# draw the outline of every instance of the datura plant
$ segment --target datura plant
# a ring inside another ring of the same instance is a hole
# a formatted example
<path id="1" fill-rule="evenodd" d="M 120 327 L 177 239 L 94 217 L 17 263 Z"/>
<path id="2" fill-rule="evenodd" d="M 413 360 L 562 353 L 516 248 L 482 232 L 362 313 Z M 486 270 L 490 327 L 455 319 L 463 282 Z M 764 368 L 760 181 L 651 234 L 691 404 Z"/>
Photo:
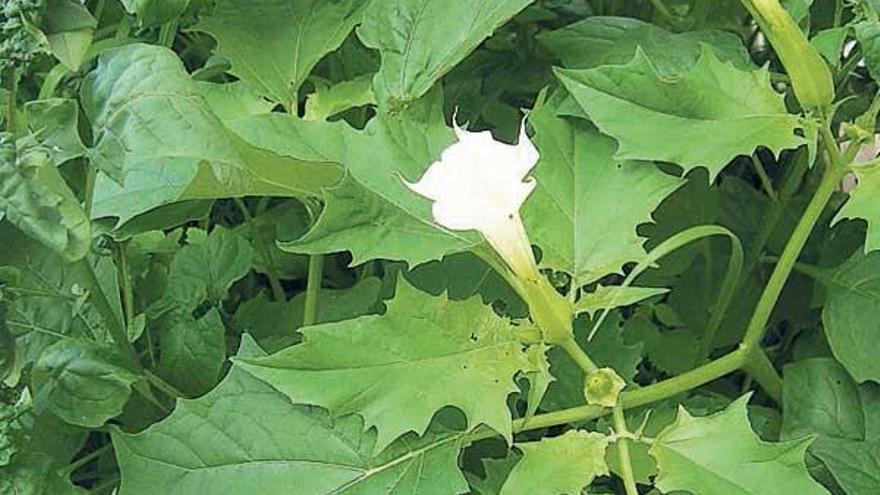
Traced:
<path id="1" fill-rule="evenodd" d="M 880 9 L 874 0 L 141 0 L 0 0 L 0 495 L 182 495 L 258 493 L 268 495 L 656 495 L 875 495 L 880 493 L 880 138 Z"/>

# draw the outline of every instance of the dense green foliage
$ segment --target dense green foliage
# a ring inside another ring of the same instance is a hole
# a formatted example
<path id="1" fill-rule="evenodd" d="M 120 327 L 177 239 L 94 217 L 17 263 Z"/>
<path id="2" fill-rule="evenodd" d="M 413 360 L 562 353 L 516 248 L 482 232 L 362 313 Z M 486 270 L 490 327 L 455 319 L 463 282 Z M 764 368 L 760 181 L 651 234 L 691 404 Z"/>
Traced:
<path id="1" fill-rule="evenodd" d="M 877 158 L 880 69 L 880 1 L 856 0 L 0 0 L 0 495 L 294 494 L 543 495 L 692 493 L 698 495 L 880 494 L 880 163 Z"/>

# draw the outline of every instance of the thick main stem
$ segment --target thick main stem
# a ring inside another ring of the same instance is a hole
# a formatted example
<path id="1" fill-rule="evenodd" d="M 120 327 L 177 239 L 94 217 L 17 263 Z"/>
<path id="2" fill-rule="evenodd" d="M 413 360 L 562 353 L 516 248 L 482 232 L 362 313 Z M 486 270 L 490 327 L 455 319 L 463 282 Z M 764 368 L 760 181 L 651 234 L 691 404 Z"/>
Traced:
<path id="1" fill-rule="evenodd" d="M 627 495 L 639 495 L 633 472 L 628 443 L 630 439 L 624 438 L 618 438 L 617 445 L 621 475 Z M 623 409 L 619 404 L 613 411 L 613 422 L 615 430 L 618 434 L 624 434 L 628 432 Z"/>
<path id="2" fill-rule="evenodd" d="M 829 162 L 821 181 L 809 204 L 802 215 L 782 253 L 763 291 L 747 328 L 742 345 L 748 349 L 756 349 L 764 335 L 765 328 L 787 280 L 813 229 L 846 171 L 846 165 L 831 134 L 827 129 L 823 129 L 822 140 L 829 157 Z"/>

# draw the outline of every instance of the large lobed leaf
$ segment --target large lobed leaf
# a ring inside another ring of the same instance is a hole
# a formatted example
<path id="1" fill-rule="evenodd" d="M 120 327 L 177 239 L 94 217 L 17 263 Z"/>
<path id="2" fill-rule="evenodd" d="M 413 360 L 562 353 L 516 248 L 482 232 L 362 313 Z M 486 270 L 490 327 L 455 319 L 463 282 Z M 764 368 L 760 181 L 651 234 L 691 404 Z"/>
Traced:
<path id="1" fill-rule="evenodd" d="M 387 314 L 303 328 L 304 342 L 265 358 L 239 360 L 239 366 L 283 392 L 294 402 L 326 407 L 334 417 L 357 413 L 364 418 L 366 427 L 377 427 L 380 450 L 402 434 L 412 431 L 423 434 L 437 410 L 452 405 L 462 410 L 472 426 L 484 424 L 511 438 L 511 416 L 507 406 L 507 396 L 518 390 L 513 380 L 515 375 L 531 366 L 516 335 L 516 327 L 481 303 L 478 296 L 460 302 L 419 292 L 401 280 L 397 286 L 397 295 L 388 305 Z"/>
<path id="2" fill-rule="evenodd" d="M 97 69 L 86 77 L 82 89 L 82 104 L 93 128 L 96 144 L 89 154 L 93 164 L 101 171 L 96 184 L 92 218 L 115 216 L 122 222 L 156 207 L 186 199 L 262 195 L 303 197 L 319 195 L 321 188 L 337 183 L 341 175 L 336 165 L 284 158 L 252 147 L 228 130 L 207 104 L 201 87 L 190 78 L 180 60 L 172 51 L 158 46 L 132 44 L 105 52 L 100 58 Z"/>
<path id="3" fill-rule="evenodd" d="M 437 80 L 456 65 L 496 29 L 533 1 L 531 0 L 373 0 L 358 31 L 358 35 L 366 46 L 379 50 L 382 60 L 380 68 L 374 79 L 374 86 L 378 100 L 393 107 L 403 106 L 427 93 Z"/>
<path id="4" fill-rule="evenodd" d="M 603 434 L 572 429 L 559 437 L 545 438 L 538 442 L 519 443 L 515 446 L 523 452 L 523 457 L 513 468 L 501 490 L 499 495 L 539 495 L 578 494 L 598 476 L 608 475 L 608 467 L 605 462 L 605 452 L 608 446 L 608 438 Z"/>
<path id="5" fill-rule="evenodd" d="M 730 33 L 716 30 L 703 30 L 674 33 L 656 25 L 632 18 L 620 17 L 592 16 L 559 29 L 539 34 L 536 38 L 560 59 L 567 69 L 584 69 L 607 65 L 622 65 L 631 61 L 639 48 L 650 58 L 661 74 L 672 75 L 689 69 L 700 57 L 704 44 L 712 47 L 722 61 L 729 61 L 739 68 L 746 69 L 752 68 L 751 57 L 738 37 Z"/>
<path id="6" fill-rule="evenodd" d="M 295 110 L 297 91 L 318 61 L 339 46 L 362 17 L 363 8 L 371 2 L 364 0 L 220 0 L 211 14 L 202 18 L 196 28 L 212 35 L 218 42 L 217 52 L 231 61 L 232 67 L 230 72 L 250 84 L 258 93 Z"/>
<path id="7" fill-rule="evenodd" d="M 804 439 L 783 443 L 769 443 L 761 441 L 750 426 L 746 409 L 749 395 L 745 395 L 720 412 L 706 417 L 694 417 L 682 408 L 675 423 L 663 429 L 654 440 L 649 452 L 656 459 L 659 475 L 656 480 L 656 486 L 665 492 L 682 490 L 703 495 L 756 495 L 768 493 L 768 489 L 781 494 L 827 495 L 827 491 L 809 476 L 804 461 L 804 456 L 811 439 Z"/>
<path id="8" fill-rule="evenodd" d="M 534 128 L 536 145 L 540 153 L 540 160 L 534 173 L 537 183 L 536 189 L 524 206 L 523 218 L 531 239 L 542 251 L 542 265 L 571 274 L 578 287 L 610 273 L 619 273 L 625 263 L 641 260 L 646 254 L 642 245 L 644 241 L 636 232 L 636 226 L 651 221 L 651 213 L 663 199 L 677 189 L 684 182 L 661 171 L 652 163 L 618 160 L 614 156 L 614 142 L 582 120 L 558 116 L 564 97 L 559 91 L 546 101 L 540 100 L 528 118 Z"/>
<path id="9" fill-rule="evenodd" d="M 834 223 L 846 219 L 864 219 L 867 223 L 867 230 L 864 248 L 865 252 L 869 252 L 880 249 L 880 203 L 876 200 L 880 192 L 880 165 L 873 163 L 872 164 L 856 166 L 851 169 L 857 179 L 858 184 L 850 193 L 849 199 L 838 212 L 834 219 Z"/>
<path id="10" fill-rule="evenodd" d="M 345 166 L 347 174 L 340 184 L 324 190 L 325 207 L 313 228 L 299 240 L 283 245 L 287 250 L 312 254 L 349 250 L 353 255 L 352 265 L 378 258 L 406 261 L 413 266 L 467 249 L 480 241 L 474 233 L 449 231 L 434 222 L 430 202 L 411 191 L 403 181 L 416 182 L 427 168 L 454 139 L 452 130 L 445 125 L 440 91 L 435 91 L 399 114 L 379 114 L 360 132 L 343 123 L 309 122 L 289 115 L 271 114 L 239 120 L 233 126 L 236 132 L 252 144 L 280 155 L 296 159 L 339 163 Z"/>
<path id="11" fill-rule="evenodd" d="M 259 493 L 267 495 L 307 494 L 364 495 L 383 493 L 394 495 L 452 495 L 467 492 L 467 485 L 457 466 L 459 451 L 469 443 L 462 433 L 434 425 L 423 437 L 407 436 L 380 453 L 374 451 L 376 437 L 373 431 L 364 432 L 362 422 L 355 416 L 335 420 L 319 408 L 292 404 L 288 397 L 235 365 L 221 384 L 205 396 L 195 400 L 180 400 L 172 415 L 139 434 L 113 433 L 113 440 L 122 474 L 120 494 L 164 493 L 170 495 L 193 495 L 206 493 L 231 494 L 259 489 Z M 246 337 L 239 355 L 257 357 L 263 353 Z"/>
<path id="12" fill-rule="evenodd" d="M 806 139 L 796 134 L 805 125 L 800 117 L 787 113 L 782 96 L 772 89 L 768 70 L 742 70 L 720 60 L 713 50 L 704 48 L 700 58 L 688 71 L 665 76 L 640 49 L 629 64 L 621 66 L 604 66 L 583 70 L 557 69 L 557 75 L 585 113 L 601 131 L 615 138 L 618 142 L 617 159 L 658 160 L 679 164 L 687 171 L 698 166 L 706 167 L 713 179 L 727 163 L 739 155 L 750 155 L 761 145 L 776 153 L 808 143 Z M 700 144 L 682 147 L 683 142 Z"/>

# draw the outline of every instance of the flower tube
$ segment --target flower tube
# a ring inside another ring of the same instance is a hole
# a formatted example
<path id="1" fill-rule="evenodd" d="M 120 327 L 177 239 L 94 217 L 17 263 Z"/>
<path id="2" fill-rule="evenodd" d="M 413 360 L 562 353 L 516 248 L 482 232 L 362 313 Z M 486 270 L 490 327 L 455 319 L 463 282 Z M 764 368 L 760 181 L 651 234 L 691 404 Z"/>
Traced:
<path id="1" fill-rule="evenodd" d="M 517 289 L 529 305 L 533 319 L 541 327 L 547 341 L 552 343 L 571 337 L 571 304 L 556 292 L 539 272 L 519 210 L 536 185 L 535 179 L 527 176 L 538 161 L 539 154 L 522 128 L 518 144 L 510 145 L 495 141 L 489 132 L 470 133 L 455 126 L 458 141 L 443 151 L 439 160 L 432 164 L 417 183 L 406 183 L 411 190 L 433 201 L 432 211 L 434 219 L 438 224 L 452 230 L 477 230 L 502 260 L 518 280 Z"/>

